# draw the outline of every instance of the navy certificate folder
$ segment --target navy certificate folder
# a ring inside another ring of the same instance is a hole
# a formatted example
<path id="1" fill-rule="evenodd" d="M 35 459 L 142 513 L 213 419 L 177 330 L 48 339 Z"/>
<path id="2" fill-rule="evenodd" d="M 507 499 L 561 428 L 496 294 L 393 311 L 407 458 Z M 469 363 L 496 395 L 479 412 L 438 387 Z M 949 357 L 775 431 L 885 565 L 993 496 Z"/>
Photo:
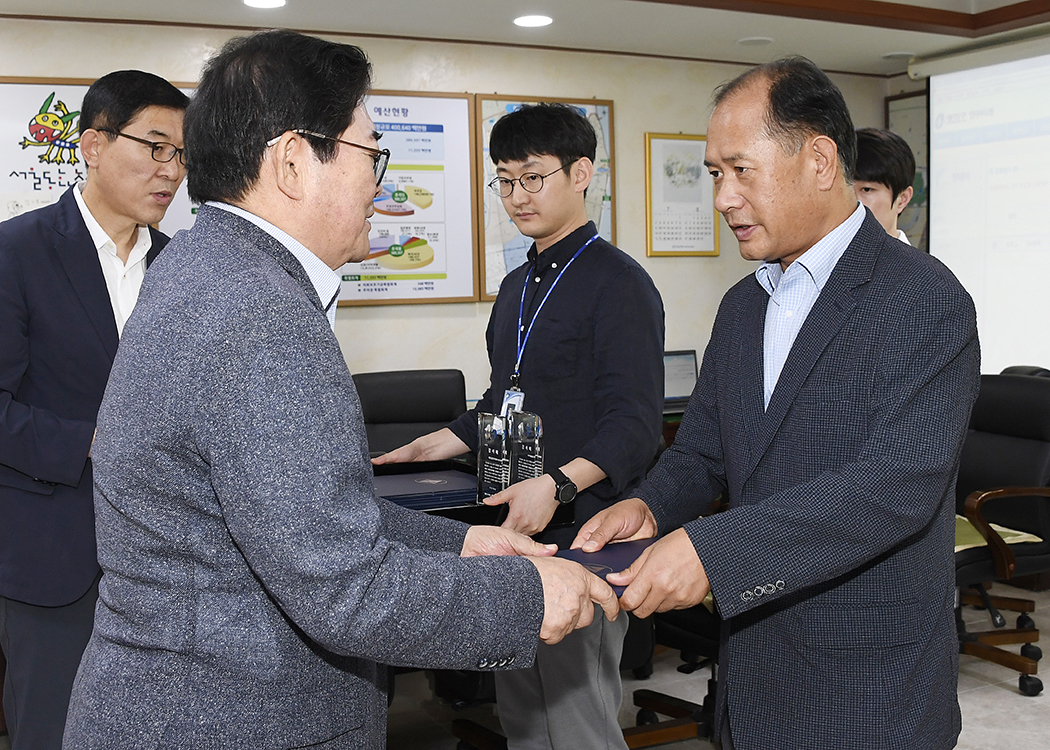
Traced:
<path id="1" fill-rule="evenodd" d="M 624 542 L 610 543 L 598 551 L 589 553 L 579 549 L 560 550 L 554 555 L 578 562 L 593 573 L 604 580 L 607 574 L 621 571 L 627 568 L 641 555 L 643 551 L 655 542 L 655 538 Z M 610 585 L 619 597 L 626 587 Z"/>
<path id="2" fill-rule="evenodd" d="M 420 510 L 431 510 L 475 504 L 477 499 L 477 480 L 473 475 L 455 470 L 444 470 L 404 474 L 374 476 L 374 487 L 377 495 L 404 507 Z"/>

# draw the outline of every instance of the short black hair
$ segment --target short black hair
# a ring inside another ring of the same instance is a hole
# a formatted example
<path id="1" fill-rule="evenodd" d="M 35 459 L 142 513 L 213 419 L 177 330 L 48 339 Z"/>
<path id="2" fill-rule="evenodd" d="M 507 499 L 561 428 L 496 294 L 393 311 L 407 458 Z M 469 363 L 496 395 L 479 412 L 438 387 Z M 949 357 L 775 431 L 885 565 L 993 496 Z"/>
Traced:
<path id="1" fill-rule="evenodd" d="M 856 131 L 858 149 L 855 179 L 863 181 L 883 184 L 891 190 L 894 200 L 914 182 L 916 166 L 912 149 L 902 137 L 892 131 L 872 128 L 864 128 Z"/>
<path id="2" fill-rule="evenodd" d="M 541 103 L 534 105 L 524 105 L 498 119 L 492 128 L 489 143 L 489 155 L 494 165 L 500 162 L 526 161 L 530 156 L 550 155 L 559 159 L 564 170 L 580 158 L 585 156 L 593 162 L 596 154 L 597 138 L 593 127 L 584 115 L 578 108 L 562 103 Z"/>
<path id="3" fill-rule="evenodd" d="M 120 131 L 140 113 L 151 105 L 185 111 L 190 99 L 171 83 L 154 74 L 137 70 L 123 70 L 110 73 L 96 80 L 87 90 L 81 105 L 78 127 L 81 136 L 87 129 Z M 117 136 L 107 134 L 111 140 Z"/>
<path id="4" fill-rule="evenodd" d="M 188 192 L 191 200 L 200 203 L 210 200 L 229 202 L 241 199 L 257 182 L 267 142 L 292 129 L 306 129 L 335 139 L 351 124 L 353 114 L 371 88 L 372 68 L 363 50 L 353 45 L 335 43 L 289 30 L 270 30 L 232 39 L 206 64 L 196 92 L 186 114 L 185 129 Z M 327 139 L 309 138 L 312 147 L 319 160 L 326 162 L 335 156 L 337 144 Z"/>
<path id="5" fill-rule="evenodd" d="M 807 138 L 814 135 L 828 136 L 836 143 L 839 158 L 846 181 L 852 184 L 857 157 L 856 135 L 850 114 L 842 93 L 820 68 L 806 57 L 794 56 L 767 63 L 751 69 L 715 90 L 715 107 L 728 96 L 758 79 L 766 79 L 770 84 L 766 117 L 766 135 L 781 143 L 787 153 L 798 153 Z"/>

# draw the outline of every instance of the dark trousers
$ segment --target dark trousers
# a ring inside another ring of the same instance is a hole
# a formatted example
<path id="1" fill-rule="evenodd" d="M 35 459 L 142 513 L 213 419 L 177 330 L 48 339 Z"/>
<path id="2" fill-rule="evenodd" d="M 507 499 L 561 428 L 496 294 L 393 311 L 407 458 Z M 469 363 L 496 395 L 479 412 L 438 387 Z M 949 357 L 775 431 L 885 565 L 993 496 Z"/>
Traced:
<path id="1" fill-rule="evenodd" d="M 72 685 L 83 653 L 91 633 L 98 590 L 98 577 L 91 588 L 79 599 L 71 604 L 58 607 L 40 607 L 0 597 L 0 645 L 8 661 L 3 692 L 3 700 L 12 750 L 60 750 Z"/>

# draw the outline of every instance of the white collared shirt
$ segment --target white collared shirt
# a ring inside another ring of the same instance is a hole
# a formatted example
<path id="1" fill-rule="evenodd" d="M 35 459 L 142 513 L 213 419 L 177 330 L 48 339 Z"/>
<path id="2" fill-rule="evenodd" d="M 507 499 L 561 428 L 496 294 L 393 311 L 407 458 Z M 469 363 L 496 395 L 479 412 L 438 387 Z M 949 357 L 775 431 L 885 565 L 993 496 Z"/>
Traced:
<path id="1" fill-rule="evenodd" d="M 340 276 L 300 242 L 273 224 L 250 212 L 236 206 L 216 201 L 208 201 L 205 205 L 213 206 L 227 211 L 243 218 L 257 226 L 282 244 L 302 265 L 323 305 L 331 327 L 334 332 L 336 305 L 341 283 Z"/>
<path id="2" fill-rule="evenodd" d="M 81 193 L 84 183 L 79 183 L 74 190 L 74 197 L 83 217 L 90 236 L 97 252 L 113 311 L 119 337 L 136 304 L 146 270 L 146 256 L 153 244 L 148 228 L 140 225 L 136 241 L 131 250 L 126 265 L 118 256 L 115 244 L 91 213 L 85 202 Z"/>
<path id="3" fill-rule="evenodd" d="M 756 271 L 756 279 L 770 296 L 766 312 L 763 348 L 764 401 L 767 408 L 784 365 L 798 333 L 837 263 L 859 230 L 865 216 L 865 207 L 858 203 L 857 209 L 843 222 L 817 242 L 784 270 L 778 261 L 763 263 Z"/>

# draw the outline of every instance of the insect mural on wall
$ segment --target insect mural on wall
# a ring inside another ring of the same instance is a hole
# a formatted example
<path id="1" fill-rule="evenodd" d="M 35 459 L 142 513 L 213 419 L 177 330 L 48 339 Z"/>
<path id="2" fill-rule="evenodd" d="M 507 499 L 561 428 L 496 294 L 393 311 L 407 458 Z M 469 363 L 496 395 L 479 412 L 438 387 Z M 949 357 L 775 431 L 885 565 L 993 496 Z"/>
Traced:
<path id="1" fill-rule="evenodd" d="M 50 111 L 56 94 L 52 92 L 45 100 L 38 113 L 31 120 L 28 126 L 29 135 L 32 139 L 23 137 L 20 143 L 23 150 L 31 146 L 46 147 L 46 151 L 38 157 L 40 162 L 59 164 L 64 163 L 75 164 L 79 161 L 76 154 L 80 136 L 73 137 L 76 132 L 76 120 L 80 111 L 70 112 L 62 101 L 54 102 L 54 112 Z"/>

